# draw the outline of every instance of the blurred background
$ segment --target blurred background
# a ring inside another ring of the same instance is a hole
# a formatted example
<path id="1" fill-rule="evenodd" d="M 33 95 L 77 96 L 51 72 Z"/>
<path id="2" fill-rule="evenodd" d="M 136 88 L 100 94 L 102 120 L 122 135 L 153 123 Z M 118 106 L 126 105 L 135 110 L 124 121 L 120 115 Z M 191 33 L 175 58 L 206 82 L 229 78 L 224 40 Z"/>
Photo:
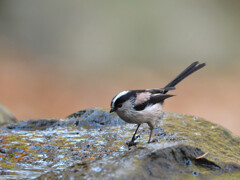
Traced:
<path id="1" fill-rule="evenodd" d="M 82 109 L 94 107 L 109 107 L 112 97 L 122 90 L 162 87 L 171 80 L 187 66 L 194 61 L 206 62 L 207 66 L 179 84 L 176 91 L 172 91 L 176 96 L 167 100 L 165 104 L 164 111 L 189 114 L 203 117 L 211 121 L 222 125 L 231 130 L 235 134 L 240 135 L 240 95 L 240 71 L 240 0 L 203 0 L 199 1 L 185 0 L 154 0 L 146 1 L 142 0 L 130 1 L 84 0 L 80 1 L 68 0 L 43 0 L 39 1 L 25 0 L 18 1 L 8 0 L 0 0 L 0 103 L 10 109 L 19 120 L 32 118 L 53 117 L 60 118 Z"/>

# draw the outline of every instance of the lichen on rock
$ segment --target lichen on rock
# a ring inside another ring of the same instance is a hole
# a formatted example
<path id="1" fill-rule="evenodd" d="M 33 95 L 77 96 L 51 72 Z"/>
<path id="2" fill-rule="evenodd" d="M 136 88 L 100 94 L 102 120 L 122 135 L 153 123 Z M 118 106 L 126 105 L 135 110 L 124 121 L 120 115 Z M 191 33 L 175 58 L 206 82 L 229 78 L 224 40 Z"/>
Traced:
<path id="1" fill-rule="evenodd" d="M 106 109 L 98 108 L 93 108 L 80 111 L 62 119 L 48 119 L 30 120 L 6 126 L 0 132 L 0 178 L 24 178 L 28 177 L 42 179 L 49 179 L 54 178 L 68 179 L 72 178 L 81 179 L 157 179 L 161 178 L 174 179 L 190 179 L 197 177 L 204 179 L 232 177 L 230 178 L 240 177 L 240 138 L 232 136 L 231 132 L 220 126 L 199 118 L 193 116 L 169 113 L 165 113 L 162 122 L 162 127 L 153 139 L 152 143 L 148 144 L 149 129 L 147 125 L 143 125 L 139 128 L 137 145 L 129 148 L 126 143 L 130 140 L 136 126 L 132 124 L 127 124 L 123 121 L 115 114 L 109 114 Z M 206 153 L 209 153 L 201 158 L 197 158 Z"/>

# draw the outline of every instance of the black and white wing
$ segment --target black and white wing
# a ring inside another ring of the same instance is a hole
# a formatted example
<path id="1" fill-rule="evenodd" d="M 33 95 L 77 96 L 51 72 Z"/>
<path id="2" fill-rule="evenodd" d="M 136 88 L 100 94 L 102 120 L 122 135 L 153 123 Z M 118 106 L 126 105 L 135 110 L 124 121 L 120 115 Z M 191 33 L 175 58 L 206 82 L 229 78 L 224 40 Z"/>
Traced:
<path id="1" fill-rule="evenodd" d="M 163 103 L 164 100 L 170 97 L 174 96 L 175 95 L 163 94 L 162 95 L 162 90 L 164 93 L 164 89 L 148 89 L 144 92 L 141 92 L 137 93 L 135 103 L 134 109 L 138 111 L 144 110 L 146 107 L 157 103 Z"/>
<path id="2" fill-rule="evenodd" d="M 144 91 L 149 92 L 153 94 L 159 94 L 160 93 L 164 94 L 168 91 L 177 89 L 174 87 L 168 87 L 164 88 L 159 88 L 147 89 Z"/>

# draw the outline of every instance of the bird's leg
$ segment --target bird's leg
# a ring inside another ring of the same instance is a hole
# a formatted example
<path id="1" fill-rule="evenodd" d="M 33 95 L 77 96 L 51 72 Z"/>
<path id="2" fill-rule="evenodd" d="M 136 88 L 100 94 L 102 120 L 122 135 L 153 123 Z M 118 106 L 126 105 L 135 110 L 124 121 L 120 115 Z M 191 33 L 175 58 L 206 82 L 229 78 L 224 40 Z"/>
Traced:
<path id="1" fill-rule="evenodd" d="M 150 129 L 150 133 L 148 143 L 152 142 L 151 141 L 152 132 L 154 127 L 153 123 L 151 122 L 146 123 L 149 125 Z"/>
<path id="2" fill-rule="evenodd" d="M 148 143 L 152 142 L 151 141 L 151 139 L 153 128 L 150 128 L 150 133 Z"/>
<path id="3" fill-rule="evenodd" d="M 148 124 L 150 128 L 150 133 L 148 143 L 151 143 L 151 138 L 153 131 L 156 137 L 157 136 L 165 136 L 166 134 L 164 131 L 164 129 L 162 133 L 159 132 L 161 128 L 159 127 L 155 127 L 154 129 L 154 126 L 152 122 L 148 122 Z M 153 141 L 155 141 L 154 139 Z"/>
<path id="4" fill-rule="evenodd" d="M 135 138 L 135 136 L 141 124 L 138 124 L 137 129 L 136 129 L 131 141 L 133 142 L 138 138 Z"/>
<path id="5" fill-rule="evenodd" d="M 127 142 L 128 146 L 130 146 L 137 145 L 133 142 L 138 138 L 135 138 L 135 136 L 141 124 L 138 124 L 137 129 L 136 129 L 134 134 L 133 135 L 132 139 L 128 144 Z"/>

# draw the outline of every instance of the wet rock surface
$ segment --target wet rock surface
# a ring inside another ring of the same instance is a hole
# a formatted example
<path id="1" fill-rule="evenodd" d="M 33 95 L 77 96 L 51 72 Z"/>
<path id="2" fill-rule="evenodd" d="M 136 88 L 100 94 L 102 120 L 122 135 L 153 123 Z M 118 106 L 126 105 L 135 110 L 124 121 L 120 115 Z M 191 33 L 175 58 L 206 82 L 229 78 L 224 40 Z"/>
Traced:
<path id="1" fill-rule="evenodd" d="M 147 144 L 148 138 L 149 130 L 147 125 L 140 126 L 138 134 L 137 145 L 129 148 L 126 144 L 131 138 L 137 125 L 126 124 L 115 114 L 109 114 L 107 110 L 99 108 L 94 108 L 77 112 L 63 119 L 48 119 L 30 120 L 16 123 L 12 125 L 5 125 L 0 131 L 0 178 L 11 179 L 31 178 L 44 179 L 156 179 L 160 178 L 167 179 L 191 179 L 195 178 L 204 179 L 212 179 L 240 178 L 240 138 L 234 136 L 227 130 L 222 127 L 199 118 L 187 115 L 182 115 L 170 113 L 165 113 L 161 124 L 163 129 L 158 134 L 158 136 L 153 136 L 153 143 Z M 198 158 L 207 152 L 209 153 L 203 157 Z"/>

